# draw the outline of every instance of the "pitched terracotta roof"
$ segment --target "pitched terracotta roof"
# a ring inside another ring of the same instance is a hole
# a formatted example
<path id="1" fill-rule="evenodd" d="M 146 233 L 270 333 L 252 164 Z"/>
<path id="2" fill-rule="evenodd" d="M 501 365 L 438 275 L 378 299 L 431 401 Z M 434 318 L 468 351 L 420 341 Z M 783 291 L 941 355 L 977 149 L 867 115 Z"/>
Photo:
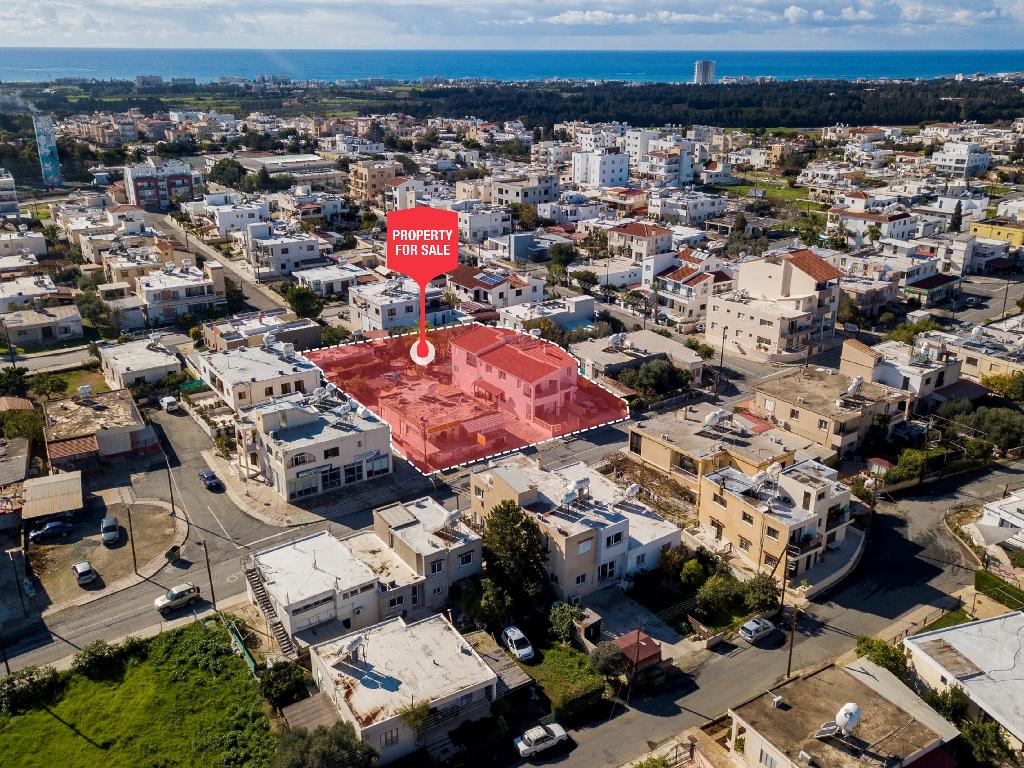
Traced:
<path id="1" fill-rule="evenodd" d="M 786 254 L 783 258 L 788 261 L 795 267 L 817 281 L 826 281 L 843 277 L 845 273 L 825 261 L 812 251 L 805 249 L 800 249 Z"/>
<path id="2" fill-rule="evenodd" d="M 122 212 L 135 211 L 140 211 L 144 209 L 134 205 L 122 204 L 105 209 L 107 212 L 118 213 Z"/>
<path id="3" fill-rule="evenodd" d="M 844 342 L 844 346 L 848 346 L 850 348 L 869 355 L 877 359 L 883 358 L 883 354 L 864 343 L 856 339 L 848 339 Z"/>
<path id="4" fill-rule="evenodd" d="M 626 234 L 637 237 L 652 237 L 670 235 L 671 231 L 665 228 L 652 224 L 640 222 L 631 222 L 631 223 L 615 227 L 610 231 L 622 234 Z"/>
<path id="5" fill-rule="evenodd" d="M 507 276 L 500 282 L 489 282 L 479 279 L 481 275 L 498 273 L 489 272 L 470 265 L 459 265 L 456 269 L 448 273 L 449 282 L 468 288 L 481 288 L 485 290 L 490 290 L 509 281 Z"/>
<path id="6" fill-rule="evenodd" d="M 97 438 L 93 435 L 85 437 L 80 437 L 54 442 L 47 443 L 47 454 L 50 460 L 71 457 L 91 453 L 98 453 L 99 449 Z"/>
<path id="7" fill-rule="evenodd" d="M 526 337 L 506 337 L 505 342 L 493 349 L 480 354 L 480 358 L 498 369 L 526 382 L 534 382 L 568 367 L 576 367 L 572 359 L 565 353 L 561 353 L 551 344 Z"/>
<path id="8" fill-rule="evenodd" d="M 695 268 L 687 266 L 681 266 L 670 273 L 664 276 L 664 279 L 676 281 L 682 281 L 698 272 Z"/>

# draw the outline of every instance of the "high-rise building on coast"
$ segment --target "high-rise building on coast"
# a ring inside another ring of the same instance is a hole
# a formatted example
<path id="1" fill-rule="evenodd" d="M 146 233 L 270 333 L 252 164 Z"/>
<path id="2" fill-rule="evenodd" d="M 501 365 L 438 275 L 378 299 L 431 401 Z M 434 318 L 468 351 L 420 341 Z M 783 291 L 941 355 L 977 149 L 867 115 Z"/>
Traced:
<path id="1" fill-rule="evenodd" d="M 707 85 L 715 83 L 716 62 L 713 60 L 697 60 L 694 65 L 694 69 L 693 84 L 700 85 Z"/>
<path id="2" fill-rule="evenodd" d="M 10 215 L 16 216 L 19 212 L 18 199 L 14 177 L 2 167 L 0 167 L 0 218 Z"/>

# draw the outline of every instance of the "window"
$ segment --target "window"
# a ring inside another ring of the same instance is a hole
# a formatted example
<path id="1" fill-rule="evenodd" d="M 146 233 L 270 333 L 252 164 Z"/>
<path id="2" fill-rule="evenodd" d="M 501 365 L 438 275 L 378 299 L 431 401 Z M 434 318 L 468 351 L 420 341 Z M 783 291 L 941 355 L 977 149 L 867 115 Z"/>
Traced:
<path id="1" fill-rule="evenodd" d="M 770 526 L 766 528 L 766 534 L 768 538 L 775 540 L 779 540 L 779 531 L 774 528 Z"/>
<path id="2" fill-rule="evenodd" d="M 439 586 L 437 586 L 433 588 L 432 593 L 434 596 L 438 596 L 442 594 L 443 590 L 443 588 Z"/>
<path id="3" fill-rule="evenodd" d="M 380 741 L 382 747 L 388 747 L 397 744 L 399 740 L 399 731 L 397 727 L 381 734 Z"/>
<path id="4" fill-rule="evenodd" d="M 576 552 L 580 555 L 585 554 L 591 551 L 593 546 L 593 539 L 588 539 L 583 541 L 578 544 L 578 552 Z"/>
<path id="5" fill-rule="evenodd" d="M 584 573 L 577 576 L 575 582 L 577 586 L 585 584 L 587 581 L 587 574 Z"/>
<path id="6" fill-rule="evenodd" d="M 811 493 L 808 491 L 804 491 L 802 499 L 802 508 L 805 510 L 809 510 L 811 502 Z"/>
<path id="7" fill-rule="evenodd" d="M 430 565 L 430 573 L 434 575 L 442 573 L 444 568 L 444 561 L 439 559 L 431 562 Z"/>
<path id="8" fill-rule="evenodd" d="M 739 548 L 744 551 L 749 551 L 751 546 L 751 542 L 743 537 L 739 537 Z"/>
<path id="9" fill-rule="evenodd" d="M 774 400 L 766 398 L 764 402 L 764 407 L 767 412 L 773 412 L 775 405 Z"/>
<path id="10" fill-rule="evenodd" d="M 404 605 L 404 595 L 401 595 L 390 598 L 389 603 L 389 608 L 396 608 Z"/>
<path id="11" fill-rule="evenodd" d="M 754 522 L 753 516 L 749 513 L 743 510 L 742 514 L 742 518 L 743 522 L 747 524 L 752 526 Z"/>
<path id="12" fill-rule="evenodd" d="M 242 400 L 246 399 L 246 392 L 242 391 L 241 391 L 239 392 L 238 393 L 238 400 Z"/>
<path id="13" fill-rule="evenodd" d="M 385 455 L 370 459 L 366 461 L 366 477 L 370 478 L 386 474 L 390 471 L 389 457 Z"/>
<path id="14" fill-rule="evenodd" d="M 718 494 L 713 494 L 712 498 L 715 503 L 720 506 L 724 507 L 726 506 L 726 502 L 723 495 Z"/>
<path id="15" fill-rule="evenodd" d="M 332 468 L 321 474 L 322 482 L 323 491 L 334 489 L 340 487 L 342 484 L 342 472 L 340 468 Z"/>
<path id="16" fill-rule="evenodd" d="M 764 555 L 764 564 L 770 567 L 774 567 L 778 562 L 778 558 L 770 554 L 766 553 Z"/>
<path id="17" fill-rule="evenodd" d="M 338 457 L 340 453 L 340 447 L 336 446 L 331 448 L 330 448 L 323 451 L 323 458 L 328 459 L 334 457 Z"/>
<path id="18" fill-rule="evenodd" d="M 392 317 L 396 316 L 397 312 L 398 311 L 394 308 L 388 308 L 387 313 L 388 317 Z"/>
<path id="19" fill-rule="evenodd" d="M 473 552 L 468 552 L 460 555 L 459 560 L 459 567 L 465 567 L 470 566 L 473 562 Z"/>
<path id="20" fill-rule="evenodd" d="M 638 567 L 642 566 L 646 560 L 646 553 L 643 552 L 636 555 L 635 562 L 635 566 Z"/>
<path id="21" fill-rule="evenodd" d="M 777 760 L 763 749 L 761 749 L 759 761 L 761 765 L 765 766 L 765 768 L 777 768 Z"/>
<path id="22" fill-rule="evenodd" d="M 622 532 L 618 532 L 610 536 L 606 537 L 606 547 L 611 547 L 616 545 L 622 542 L 623 537 Z"/>
<path id="23" fill-rule="evenodd" d="M 291 385 L 289 382 L 281 383 L 281 391 L 282 395 L 290 394 L 291 390 Z"/>
<path id="24" fill-rule="evenodd" d="M 791 408 L 790 411 L 789 417 L 792 419 L 797 419 L 801 416 L 799 410 Z"/>
<path id="25" fill-rule="evenodd" d="M 363 478 L 363 463 L 360 461 L 349 464 L 344 466 L 344 480 L 346 484 L 361 481 Z"/>
<path id="26" fill-rule="evenodd" d="M 265 396 L 269 397 L 273 396 L 273 386 L 267 386 L 269 387 L 265 387 L 264 394 Z"/>

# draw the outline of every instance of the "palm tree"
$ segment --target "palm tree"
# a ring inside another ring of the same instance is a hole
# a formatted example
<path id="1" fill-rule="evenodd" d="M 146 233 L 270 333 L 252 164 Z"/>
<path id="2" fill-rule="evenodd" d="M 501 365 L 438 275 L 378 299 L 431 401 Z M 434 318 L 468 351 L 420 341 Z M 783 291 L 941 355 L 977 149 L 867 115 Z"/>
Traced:
<path id="1" fill-rule="evenodd" d="M 866 233 L 870 242 L 874 244 L 880 239 L 882 234 L 880 226 L 875 222 L 867 227 Z"/>

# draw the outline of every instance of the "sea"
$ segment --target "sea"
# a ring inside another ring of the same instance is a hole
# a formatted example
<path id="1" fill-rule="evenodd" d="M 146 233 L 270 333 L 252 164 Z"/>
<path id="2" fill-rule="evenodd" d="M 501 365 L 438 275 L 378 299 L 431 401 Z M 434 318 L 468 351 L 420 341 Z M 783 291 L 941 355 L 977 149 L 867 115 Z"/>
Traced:
<path id="1" fill-rule="evenodd" d="M 294 80 L 346 81 L 373 78 L 400 80 L 479 78 L 501 81 L 522 81 L 561 78 L 580 80 L 619 80 L 645 82 L 686 82 L 692 79 L 694 63 L 699 59 L 715 60 L 718 77 L 770 76 L 779 80 L 812 79 L 928 79 L 946 76 L 1024 72 L 1024 50 L 872 51 L 648 51 L 314 50 L 37 48 L 0 48 L 0 81 L 47 81 L 59 78 L 133 79 L 138 75 L 193 78 L 198 82 L 210 82 L 222 77 L 254 78 L 263 75 L 285 75 Z"/>

